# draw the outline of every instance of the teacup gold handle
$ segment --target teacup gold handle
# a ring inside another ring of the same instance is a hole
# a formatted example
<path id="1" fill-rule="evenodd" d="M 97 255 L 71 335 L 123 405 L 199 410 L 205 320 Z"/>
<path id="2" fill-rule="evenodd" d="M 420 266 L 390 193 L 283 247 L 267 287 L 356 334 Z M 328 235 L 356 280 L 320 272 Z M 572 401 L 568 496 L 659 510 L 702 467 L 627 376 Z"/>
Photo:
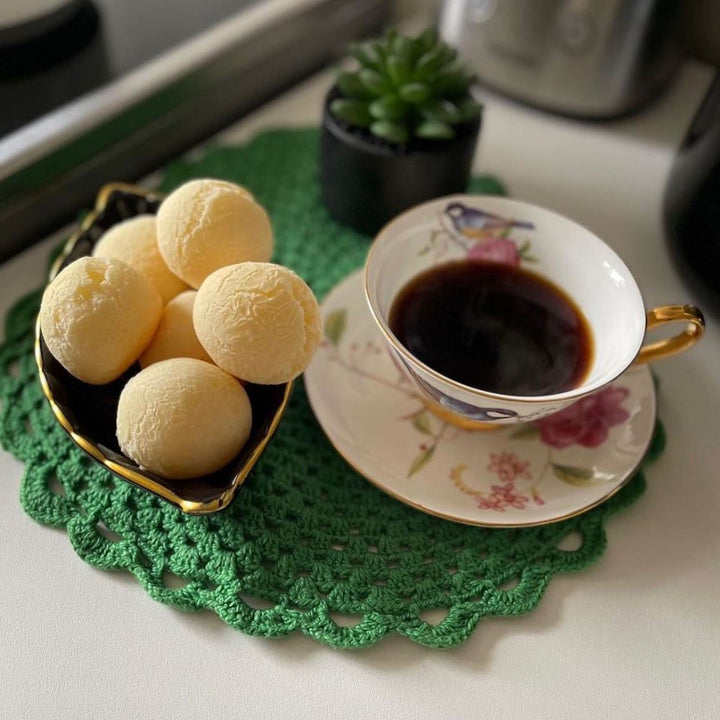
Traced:
<path id="1" fill-rule="evenodd" d="M 702 313 L 697 307 L 690 305 L 666 305 L 648 311 L 646 318 L 646 329 L 650 330 L 661 325 L 672 322 L 687 322 L 684 332 L 672 337 L 654 342 L 643 346 L 635 359 L 635 364 L 641 364 L 673 355 L 687 350 L 699 340 L 705 329 L 705 321 Z"/>

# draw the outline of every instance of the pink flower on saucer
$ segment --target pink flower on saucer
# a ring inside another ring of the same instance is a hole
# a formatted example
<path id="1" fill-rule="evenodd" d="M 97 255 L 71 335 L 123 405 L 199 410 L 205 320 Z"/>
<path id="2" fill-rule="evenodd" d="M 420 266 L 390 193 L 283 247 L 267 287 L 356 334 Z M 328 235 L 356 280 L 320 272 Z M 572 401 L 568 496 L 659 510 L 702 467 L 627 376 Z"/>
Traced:
<path id="1" fill-rule="evenodd" d="M 608 437 L 609 428 L 622 423 L 628 419 L 629 413 L 620 405 L 630 392 L 626 388 L 616 387 L 608 387 L 573 404 L 565 409 L 539 420 L 540 436 L 543 443 L 559 449 L 563 449 L 575 444 L 591 448 L 600 447 Z"/>
<path id="2" fill-rule="evenodd" d="M 480 494 L 475 495 L 474 498 L 480 509 L 504 512 L 507 507 L 511 507 L 522 510 L 530 499 L 525 495 L 517 494 L 513 483 L 511 482 L 502 485 L 493 485 L 491 494 L 487 496 Z"/>
<path id="3" fill-rule="evenodd" d="M 516 494 L 515 488 L 513 483 L 507 483 L 502 486 L 493 485 L 491 489 L 493 492 L 491 496 L 498 497 L 501 503 L 504 505 L 513 507 L 517 509 L 524 509 L 525 505 L 529 499 L 527 496 Z"/>
<path id="4" fill-rule="evenodd" d="M 469 260 L 490 262 L 508 265 L 516 267 L 520 265 L 520 255 L 516 244 L 511 240 L 503 238 L 491 238 L 483 242 L 477 244 L 468 250 L 467 257 Z"/>
<path id="5" fill-rule="evenodd" d="M 501 498 L 495 495 L 492 495 L 487 498 L 481 495 L 477 495 L 473 497 L 477 503 L 479 509 L 488 510 L 495 510 L 500 512 L 504 512 L 504 505 L 501 500 Z"/>
<path id="6" fill-rule="evenodd" d="M 532 477 L 528 469 L 530 463 L 519 459 L 514 453 L 508 453 L 504 452 L 500 454 L 490 454 L 491 463 L 486 468 L 491 472 L 496 473 L 499 479 L 505 483 L 509 483 L 513 481 L 518 477 L 529 479 Z M 493 486 L 494 491 L 499 486 Z"/>

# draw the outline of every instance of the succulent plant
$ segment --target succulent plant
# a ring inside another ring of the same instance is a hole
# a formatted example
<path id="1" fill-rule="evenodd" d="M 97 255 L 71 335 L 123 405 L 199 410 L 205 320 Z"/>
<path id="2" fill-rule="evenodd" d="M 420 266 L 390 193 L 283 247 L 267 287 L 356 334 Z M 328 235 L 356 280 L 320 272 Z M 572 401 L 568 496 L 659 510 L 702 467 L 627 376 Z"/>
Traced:
<path id="1" fill-rule="evenodd" d="M 376 137 L 392 143 L 405 144 L 413 138 L 447 140 L 455 136 L 455 126 L 473 120 L 480 114 L 481 106 L 472 99 L 468 91 L 475 78 L 465 70 L 457 60 L 457 51 L 440 40 L 435 31 L 430 29 L 413 38 L 403 36 L 392 30 L 381 38 L 350 46 L 349 52 L 359 64 L 355 70 L 341 72 L 335 84 L 342 95 L 331 102 L 330 111 L 338 119 L 353 127 L 366 129 Z"/>

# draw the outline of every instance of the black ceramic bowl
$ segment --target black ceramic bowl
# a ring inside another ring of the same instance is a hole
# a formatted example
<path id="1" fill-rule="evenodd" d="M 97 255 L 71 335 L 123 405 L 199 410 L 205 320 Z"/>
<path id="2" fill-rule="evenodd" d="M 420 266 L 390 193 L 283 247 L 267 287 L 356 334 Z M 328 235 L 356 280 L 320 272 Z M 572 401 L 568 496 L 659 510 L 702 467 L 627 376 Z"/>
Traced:
<path id="1" fill-rule="evenodd" d="M 275 431 L 287 405 L 292 389 L 292 383 L 277 385 L 245 385 L 253 410 L 253 423 L 249 439 L 237 457 L 220 470 L 206 476 L 180 480 L 167 479 L 141 468 L 120 451 L 115 432 L 117 406 L 120 393 L 126 382 L 141 369 L 137 363 L 118 379 L 106 385 L 92 385 L 84 383 L 70 375 L 50 353 L 43 339 L 38 322 L 36 326 L 35 355 L 43 390 L 58 421 L 78 446 L 122 479 L 151 492 L 178 506 L 186 513 L 199 514 L 215 512 L 227 506 L 242 485 Z M 122 184 L 111 184 L 104 187 L 98 195 L 95 210 L 87 216 L 78 232 L 71 237 L 50 273 L 50 281 L 64 268 L 78 258 L 90 255 L 95 244 L 110 227 L 131 217 L 145 213 L 156 213 L 162 199 L 161 195 L 140 188 Z"/>

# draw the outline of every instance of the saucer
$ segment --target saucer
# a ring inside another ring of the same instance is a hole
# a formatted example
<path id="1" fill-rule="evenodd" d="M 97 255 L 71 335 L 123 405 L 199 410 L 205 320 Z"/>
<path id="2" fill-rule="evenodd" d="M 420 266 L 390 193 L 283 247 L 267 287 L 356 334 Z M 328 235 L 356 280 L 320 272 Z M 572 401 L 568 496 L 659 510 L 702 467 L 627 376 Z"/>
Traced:
<path id="1" fill-rule="evenodd" d="M 455 426 L 428 412 L 413 384 L 396 368 L 364 299 L 361 270 L 345 278 L 327 295 L 323 303 L 324 339 L 304 377 L 309 400 L 315 415 L 331 443 L 356 471 L 394 498 L 424 512 L 459 523 L 495 527 L 535 526 L 563 520 L 591 509 L 616 493 L 633 475 L 649 447 L 656 419 L 655 388 L 647 366 L 633 367 L 618 380 L 560 412 L 533 423 L 501 426 L 491 431 L 468 431 Z"/>

